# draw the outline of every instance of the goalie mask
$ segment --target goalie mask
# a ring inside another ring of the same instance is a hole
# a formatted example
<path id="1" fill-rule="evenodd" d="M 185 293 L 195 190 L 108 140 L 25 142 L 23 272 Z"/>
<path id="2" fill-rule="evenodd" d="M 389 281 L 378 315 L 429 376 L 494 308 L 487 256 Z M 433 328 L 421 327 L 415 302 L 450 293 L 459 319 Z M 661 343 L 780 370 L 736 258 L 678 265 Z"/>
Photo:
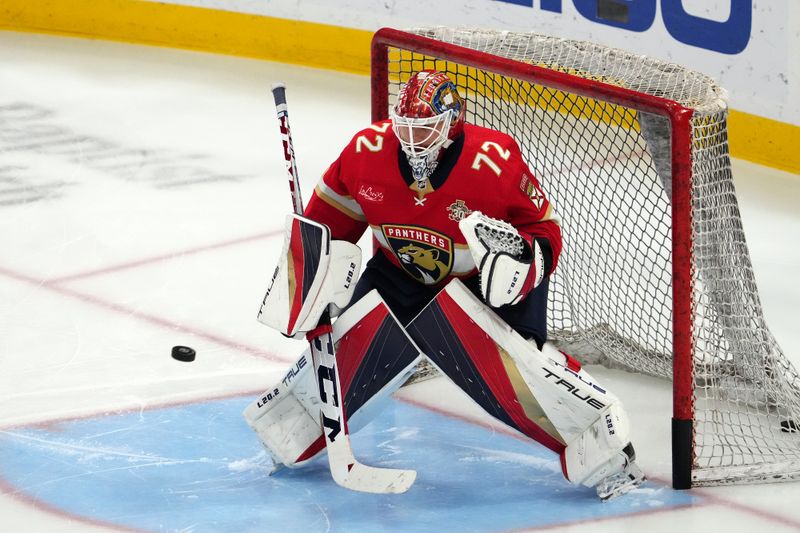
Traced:
<path id="1" fill-rule="evenodd" d="M 419 182 L 425 182 L 435 169 L 441 153 L 463 130 L 466 103 L 458 93 L 457 88 L 445 73 L 432 70 L 423 70 L 413 75 L 400 89 L 396 105 L 391 112 L 393 130 L 398 139 L 411 167 L 415 179 Z"/>

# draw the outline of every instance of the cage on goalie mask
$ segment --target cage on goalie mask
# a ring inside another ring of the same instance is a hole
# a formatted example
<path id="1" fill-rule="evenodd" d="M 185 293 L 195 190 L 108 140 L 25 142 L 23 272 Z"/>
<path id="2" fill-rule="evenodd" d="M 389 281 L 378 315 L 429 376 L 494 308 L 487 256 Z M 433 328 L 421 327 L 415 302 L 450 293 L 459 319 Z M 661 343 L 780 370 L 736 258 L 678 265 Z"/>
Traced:
<path id="1" fill-rule="evenodd" d="M 446 74 L 432 70 L 423 70 L 411 76 L 400 90 L 396 104 L 391 112 L 393 128 L 404 152 L 410 160 L 424 158 L 435 159 L 441 149 L 448 140 L 452 141 L 462 133 L 463 129 L 466 104 L 459 94 L 456 87 Z"/>

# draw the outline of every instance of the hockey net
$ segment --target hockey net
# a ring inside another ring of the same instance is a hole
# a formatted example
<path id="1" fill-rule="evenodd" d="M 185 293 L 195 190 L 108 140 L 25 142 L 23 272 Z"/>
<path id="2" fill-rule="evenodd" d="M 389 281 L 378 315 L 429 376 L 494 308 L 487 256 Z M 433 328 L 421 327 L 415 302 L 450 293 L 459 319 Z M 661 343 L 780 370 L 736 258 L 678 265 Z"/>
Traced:
<path id="1" fill-rule="evenodd" d="M 700 485 L 769 481 L 800 477 L 800 437 L 794 421 L 800 422 L 800 378 L 766 327 L 738 209 L 728 151 L 726 94 L 710 78 L 677 65 L 593 44 L 532 34 L 444 28 L 429 28 L 404 31 L 381 29 L 372 41 L 373 120 L 385 119 L 401 85 L 413 72 L 428 67 L 448 72 L 468 102 L 466 121 L 512 134 L 562 220 L 565 247 L 556 272 L 551 279 L 548 323 L 550 338 L 577 358 L 673 379 L 673 484 L 678 488 Z"/>

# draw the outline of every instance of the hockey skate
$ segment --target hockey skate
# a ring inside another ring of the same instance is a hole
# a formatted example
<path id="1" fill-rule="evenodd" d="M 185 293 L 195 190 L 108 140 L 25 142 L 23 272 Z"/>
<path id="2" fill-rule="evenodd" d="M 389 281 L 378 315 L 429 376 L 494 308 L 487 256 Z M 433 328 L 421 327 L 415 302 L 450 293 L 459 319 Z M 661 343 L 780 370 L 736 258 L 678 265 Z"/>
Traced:
<path id="1" fill-rule="evenodd" d="M 622 451 L 624 463 L 622 470 L 603 479 L 596 486 L 597 496 L 603 501 L 608 501 L 629 492 L 639 486 L 646 480 L 646 476 L 639 466 L 635 462 L 635 452 L 632 445 L 628 444 Z"/>

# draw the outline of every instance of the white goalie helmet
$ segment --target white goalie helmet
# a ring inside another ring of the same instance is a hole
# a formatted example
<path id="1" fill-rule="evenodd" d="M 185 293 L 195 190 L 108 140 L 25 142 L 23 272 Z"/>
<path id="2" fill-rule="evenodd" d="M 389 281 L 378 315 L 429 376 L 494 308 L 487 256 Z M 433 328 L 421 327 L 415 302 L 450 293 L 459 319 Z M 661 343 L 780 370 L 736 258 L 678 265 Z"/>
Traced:
<path id="1" fill-rule="evenodd" d="M 455 85 L 445 73 L 433 70 L 424 70 L 415 74 L 401 87 L 396 104 L 391 112 L 393 130 L 399 141 L 412 169 L 415 179 L 427 179 L 435 168 L 442 148 L 447 146 L 462 133 L 466 106 Z"/>

